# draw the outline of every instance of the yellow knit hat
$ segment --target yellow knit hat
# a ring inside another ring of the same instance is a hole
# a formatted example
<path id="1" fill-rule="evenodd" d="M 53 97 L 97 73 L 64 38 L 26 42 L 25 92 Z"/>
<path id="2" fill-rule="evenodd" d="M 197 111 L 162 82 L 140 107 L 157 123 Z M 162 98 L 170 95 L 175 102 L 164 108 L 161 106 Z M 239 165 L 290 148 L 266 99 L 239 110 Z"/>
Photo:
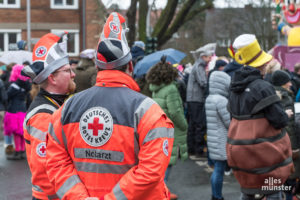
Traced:
<path id="1" fill-rule="evenodd" d="M 262 50 L 255 36 L 256 35 L 248 34 L 244 34 L 239 36 L 234 40 L 233 47 L 237 50 L 234 56 L 235 59 L 238 63 L 254 67 L 259 67 L 267 63 L 272 60 L 272 55 L 269 54 Z"/>

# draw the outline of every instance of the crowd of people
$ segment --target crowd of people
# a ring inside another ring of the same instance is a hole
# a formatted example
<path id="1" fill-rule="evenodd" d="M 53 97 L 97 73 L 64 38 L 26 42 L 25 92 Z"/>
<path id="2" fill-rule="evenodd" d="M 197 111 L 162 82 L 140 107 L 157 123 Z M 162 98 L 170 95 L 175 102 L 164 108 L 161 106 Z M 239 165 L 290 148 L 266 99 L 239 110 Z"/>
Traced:
<path id="1" fill-rule="evenodd" d="M 294 103 L 300 99 L 300 63 L 295 66 L 294 72 L 290 72 L 269 54 L 262 50 L 255 36 L 251 34 L 242 34 L 234 40 L 232 58 L 216 57 L 214 45 L 208 44 L 198 49 L 194 65 L 172 64 L 166 61 L 165 55 L 145 75 L 134 80 L 133 67 L 145 56 L 145 44 L 141 41 L 136 41 L 131 49 L 127 44 L 124 27 L 125 19 L 118 12 L 110 14 L 105 24 L 96 50 L 88 49 L 81 52 L 79 61 L 70 60 L 66 51 L 67 32 L 49 33 L 40 38 L 33 49 L 32 64 L 25 62 L 21 65 L 13 63 L 6 65 L 0 78 L 0 116 L 3 126 L 5 153 L 8 160 L 27 159 L 31 171 L 32 192 L 33 200 L 56 199 L 79 199 L 86 200 L 96 198 L 105 200 L 120 199 L 166 200 L 179 198 L 166 185 L 172 167 L 179 159 L 183 161 L 187 159 L 207 161 L 207 169 L 211 170 L 211 200 L 224 200 L 222 192 L 224 171 L 233 172 L 241 187 L 241 200 L 268 199 L 282 199 L 291 200 L 300 193 L 299 185 L 300 169 L 300 139 L 299 135 L 300 125 L 295 117 Z M 271 185 L 290 186 L 290 190 L 264 190 L 270 177 L 279 180 Z M 25 49 L 26 42 L 21 42 L 19 47 Z M 112 22 L 118 29 L 111 29 Z"/>

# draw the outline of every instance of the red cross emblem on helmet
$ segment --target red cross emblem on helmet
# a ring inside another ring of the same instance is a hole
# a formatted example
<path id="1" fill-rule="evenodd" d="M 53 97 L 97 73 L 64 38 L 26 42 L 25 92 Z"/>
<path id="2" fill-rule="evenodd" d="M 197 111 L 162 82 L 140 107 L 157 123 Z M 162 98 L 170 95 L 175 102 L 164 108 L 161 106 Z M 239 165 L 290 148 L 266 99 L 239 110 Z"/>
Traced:
<path id="1" fill-rule="evenodd" d="M 118 34 L 120 33 L 120 29 L 118 25 L 113 21 L 112 20 L 109 24 L 110 30 L 115 33 Z"/>
<path id="2" fill-rule="evenodd" d="M 46 47 L 42 46 L 41 46 L 37 48 L 35 52 L 35 55 L 38 57 L 43 57 L 47 52 L 47 51 Z"/>

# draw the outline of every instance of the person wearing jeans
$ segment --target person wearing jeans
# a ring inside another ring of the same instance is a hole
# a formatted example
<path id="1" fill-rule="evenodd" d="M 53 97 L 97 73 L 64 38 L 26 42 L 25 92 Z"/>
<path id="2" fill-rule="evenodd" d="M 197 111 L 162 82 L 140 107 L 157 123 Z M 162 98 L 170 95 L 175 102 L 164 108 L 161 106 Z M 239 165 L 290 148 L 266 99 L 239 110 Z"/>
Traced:
<path id="1" fill-rule="evenodd" d="M 221 199 L 223 198 L 222 195 L 223 177 L 226 164 L 226 159 L 225 161 L 217 160 L 213 160 L 214 166 L 214 170 L 211 176 L 211 182 L 212 194 L 214 198 L 212 199 Z"/>
<path id="2" fill-rule="evenodd" d="M 211 176 L 212 200 L 223 200 L 222 193 L 222 189 L 224 172 L 226 164 L 227 157 L 226 150 L 226 146 L 228 129 L 230 122 L 230 115 L 226 107 L 228 100 L 228 92 L 230 84 L 231 79 L 229 75 L 224 72 L 220 71 L 215 71 L 211 73 L 209 81 L 209 94 L 206 100 L 205 105 L 207 124 L 207 141 L 209 156 L 214 164 L 214 170 Z"/>
<path id="3" fill-rule="evenodd" d="M 172 169 L 172 165 L 171 166 L 170 164 L 166 170 L 164 180 L 165 183 L 167 183 L 171 169 Z"/>

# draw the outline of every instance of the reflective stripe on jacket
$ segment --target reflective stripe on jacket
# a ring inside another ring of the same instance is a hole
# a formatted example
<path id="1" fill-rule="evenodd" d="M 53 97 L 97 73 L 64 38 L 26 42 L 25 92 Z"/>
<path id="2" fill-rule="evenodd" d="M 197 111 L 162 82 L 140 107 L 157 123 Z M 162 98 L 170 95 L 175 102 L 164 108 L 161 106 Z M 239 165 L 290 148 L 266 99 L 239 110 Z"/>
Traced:
<path id="1" fill-rule="evenodd" d="M 55 184 L 56 192 L 61 199 L 83 199 L 87 197 L 102 197 L 106 200 L 151 200 L 156 199 L 165 200 L 169 199 L 169 192 L 164 182 L 164 174 L 171 156 L 174 134 L 173 124 L 159 106 L 151 99 L 137 92 L 139 88 L 133 79 L 125 73 L 114 70 L 106 70 L 98 72 L 96 86 L 79 93 L 70 98 L 52 117 L 47 144 L 47 171 L 50 181 Z"/>
<path id="2" fill-rule="evenodd" d="M 57 110 L 57 106 L 52 103 L 48 100 L 42 95 L 38 94 L 34 101 L 32 103 L 28 111 L 23 125 L 25 142 L 26 148 L 27 159 L 32 175 L 31 181 L 32 183 L 32 193 L 35 198 L 44 200 L 47 199 L 58 199 L 55 193 L 53 186 L 50 182 L 46 173 L 46 136 L 52 113 Z"/>

